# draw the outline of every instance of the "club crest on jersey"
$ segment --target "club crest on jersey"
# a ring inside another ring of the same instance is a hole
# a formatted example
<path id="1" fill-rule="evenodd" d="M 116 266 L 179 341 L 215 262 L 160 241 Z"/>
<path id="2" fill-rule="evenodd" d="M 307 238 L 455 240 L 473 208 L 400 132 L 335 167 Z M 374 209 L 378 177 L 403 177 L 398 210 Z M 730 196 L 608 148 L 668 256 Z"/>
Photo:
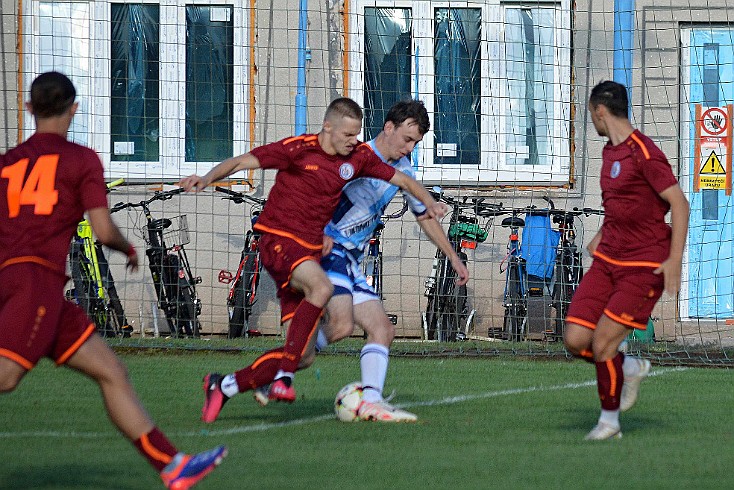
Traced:
<path id="1" fill-rule="evenodd" d="M 619 161 L 614 161 L 612 165 L 612 167 L 610 173 L 611 178 L 615 178 L 619 176 L 621 171 L 621 165 Z"/>
<path id="2" fill-rule="evenodd" d="M 345 162 L 341 164 L 339 170 L 339 174 L 342 179 L 347 180 L 351 179 L 354 175 L 355 172 L 352 163 Z"/>

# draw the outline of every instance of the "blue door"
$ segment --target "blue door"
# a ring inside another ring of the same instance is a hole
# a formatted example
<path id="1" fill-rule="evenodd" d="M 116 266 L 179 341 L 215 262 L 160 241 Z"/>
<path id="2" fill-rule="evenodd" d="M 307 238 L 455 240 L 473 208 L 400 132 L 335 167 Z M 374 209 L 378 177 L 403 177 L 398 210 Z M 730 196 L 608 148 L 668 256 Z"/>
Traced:
<path id="1" fill-rule="evenodd" d="M 703 318 L 720 319 L 734 317 L 734 276 L 732 272 L 733 249 L 732 232 L 734 217 L 733 196 L 727 196 L 724 190 L 708 189 L 693 192 L 693 178 L 689 178 L 687 193 L 690 201 L 691 211 L 688 245 L 689 258 L 688 279 L 688 316 L 692 318 Z M 688 142 L 688 175 L 693 176 L 699 161 L 694 149 L 696 125 L 692 123 L 695 119 L 696 103 L 706 107 L 722 107 L 734 102 L 734 72 L 732 68 L 734 60 L 734 29 L 708 27 L 685 29 L 683 36 L 684 50 L 683 77 L 688 79 L 689 92 L 683 90 L 684 119 L 688 121 L 688 135 L 682 139 Z"/>

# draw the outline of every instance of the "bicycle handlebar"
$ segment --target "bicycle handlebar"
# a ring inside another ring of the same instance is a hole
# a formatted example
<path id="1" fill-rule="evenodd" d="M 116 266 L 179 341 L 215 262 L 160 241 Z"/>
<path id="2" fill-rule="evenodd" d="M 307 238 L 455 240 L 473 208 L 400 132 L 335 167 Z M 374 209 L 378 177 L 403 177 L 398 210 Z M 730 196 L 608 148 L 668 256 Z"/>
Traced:
<path id="1" fill-rule="evenodd" d="M 460 199 L 445 195 L 442 190 L 434 188 L 428 192 L 437 200 L 442 201 L 451 206 L 468 210 L 473 210 L 476 215 L 484 217 L 492 217 L 507 213 L 501 203 L 484 203 L 485 197 L 471 196 L 473 197 L 466 196 Z"/>
<path id="2" fill-rule="evenodd" d="M 110 213 L 114 213 L 127 208 L 146 207 L 151 203 L 157 200 L 169 200 L 175 195 L 185 192 L 185 188 L 178 188 L 167 191 L 156 191 L 153 196 L 149 199 L 137 202 L 119 203 L 115 204 L 110 210 Z"/>
<path id="3" fill-rule="evenodd" d="M 408 208 L 408 204 L 407 200 L 403 199 L 403 204 L 401 209 L 397 212 L 389 214 L 385 214 L 380 218 L 384 220 L 394 219 L 398 218 L 402 216 L 407 212 Z"/>
<path id="4" fill-rule="evenodd" d="M 587 216 L 592 215 L 602 215 L 602 217 L 605 213 L 604 210 L 601 210 L 589 208 L 584 208 L 580 209 L 576 207 L 574 207 L 574 212 L 578 212 L 583 214 Z"/>
<path id="5" fill-rule="evenodd" d="M 231 200 L 236 203 L 240 204 L 248 201 L 256 205 L 263 206 L 265 205 L 266 201 L 265 199 L 258 198 L 220 186 L 216 186 L 215 190 L 222 193 L 227 194 L 227 197 L 221 198 Z"/>

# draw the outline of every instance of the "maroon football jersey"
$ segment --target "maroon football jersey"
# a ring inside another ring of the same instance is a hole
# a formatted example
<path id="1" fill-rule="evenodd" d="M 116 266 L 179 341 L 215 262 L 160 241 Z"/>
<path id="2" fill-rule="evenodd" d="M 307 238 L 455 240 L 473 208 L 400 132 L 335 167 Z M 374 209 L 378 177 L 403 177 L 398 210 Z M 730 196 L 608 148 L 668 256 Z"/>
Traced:
<path id="1" fill-rule="evenodd" d="M 267 202 L 256 224 L 256 229 L 290 237 L 310 248 L 321 248 L 324 228 L 333 215 L 345 184 L 358 177 L 373 177 L 388 181 L 395 175 L 395 169 L 381 160 L 367 144 L 362 144 L 355 148 L 349 156 L 329 155 L 322 150 L 315 133 L 289 138 L 253 149 L 251 153 L 258 159 L 262 168 L 278 170 L 274 185 L 269 194 Z"/>
<path id="2" fill-rule="evenodd" d="M 671 206 L 660 197 L 659 193 L 678 183 L 665 154 L 647 137 L 636 129 L 625 141 L 615 146 L 608 142 L 603 151 L 603 162 L 600 181 L 605 214 L 602 229 L 602 239 L 597 249 L 601 253 L 615 260 L 662 262 L 668 258 L 670 246 L 671 228 L 665 221 L 665 216 Z"/>
<path id="3" fill-rule="evenodd" d="M 0 265 L 11 259 L 26 257 L 37 257 L 49 262 L 60 270 L 64 271 L 71 238 L 85 210 L 107 206 L 106 189 L 103 176 L 103 167 L 97 154 L 91 149 L 68 141 L 59 135 L 47 133 L 37 133 L 2 157 L 0 175 Z"/>

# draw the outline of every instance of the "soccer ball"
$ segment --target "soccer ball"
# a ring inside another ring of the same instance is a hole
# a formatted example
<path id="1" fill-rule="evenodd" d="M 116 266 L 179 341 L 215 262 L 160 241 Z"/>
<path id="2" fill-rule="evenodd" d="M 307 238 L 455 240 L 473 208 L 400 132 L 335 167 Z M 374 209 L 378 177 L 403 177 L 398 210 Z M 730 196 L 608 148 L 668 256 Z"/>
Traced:
<path id="1" fill-rule="evenodd" d="M 353 382 L 343 387 L 337 394 L 334 404 L 335 412 L 338 419 L 345 422 L 359 421 L 358 413 L 363 397 L 363 388 L 360 382 Z"/>

